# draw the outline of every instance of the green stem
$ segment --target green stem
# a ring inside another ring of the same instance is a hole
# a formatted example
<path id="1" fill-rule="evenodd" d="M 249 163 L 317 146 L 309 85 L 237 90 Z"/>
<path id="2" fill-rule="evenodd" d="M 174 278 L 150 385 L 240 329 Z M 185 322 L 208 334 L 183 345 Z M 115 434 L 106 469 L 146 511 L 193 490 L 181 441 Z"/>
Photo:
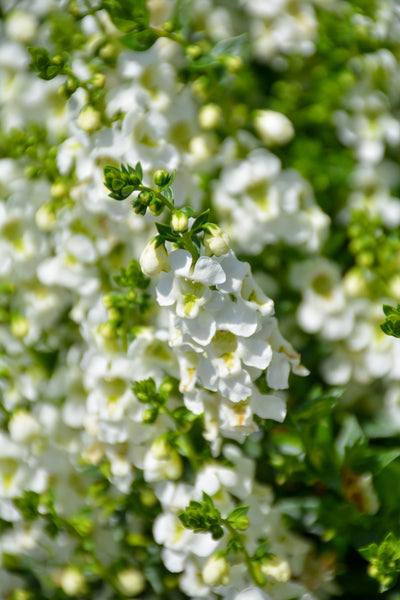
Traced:
<path id="1" fill-rule="evenodd" d="M 152 193 L 160 200 L 171 210 L 171 212 L 175 210 L 175 206 L 164 196 L 159 192 L 149 187 L 143 185 L 139 185 L 137 189 L 141 191 L 148 191 Z"/>
<path id="2" fill-rule="evenodd" d="M 190 431 L 185 431 L 180 428 L 177 423 L 175 419 L 171 410 L 164 405 L 159 411 L 169 416 L 177 428 L 177 430 L 185 439 L 185 443 L 188 450 L 188 453 L 185 455 L 189 462 L 194 472 L 198 471 L 198 461 L 196 455 L 195 449 L 194 449 L 190 435 Z"/>
<path id="3" fill-rule="evenodd" d="M 190 253 L 192 256 L 194 262 L 196 262 L 199 256 L 191 238 L 191 232 L 189 231 L 182 235 L 182 240 L 185 247 Z"/>
<path id="4" fill-rule="evenodd" d="M 234 539 L 239 540 L 246 565 L 248 569 L 250 575 L 255 584 L 259 587 L 263 587 L 265 583 L 264 578 L 258 574 L 255 570 L 254 565 L 248 552 L 245 546 L 242 541 L 241 537 L 233 526 L 225 519 L 223 519 L 222 522 L 224 526 L 228 529 L 231 535 Z"/>

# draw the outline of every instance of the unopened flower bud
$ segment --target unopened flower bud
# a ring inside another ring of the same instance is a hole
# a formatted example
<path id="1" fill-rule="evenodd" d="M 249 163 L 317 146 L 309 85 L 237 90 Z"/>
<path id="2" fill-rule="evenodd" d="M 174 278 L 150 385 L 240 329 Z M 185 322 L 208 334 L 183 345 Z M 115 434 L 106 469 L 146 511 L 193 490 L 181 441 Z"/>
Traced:
<path id="1" fill-rule="evenodd" d="M 171 226 L 173 231 L 177 233 L 182 233 L 187 231 L 188 225 L 188 218 L 186 214 L 181 210 L 176 210 L 172 213 L 171 222 Z"/>
<path id="2" fill-rule="evenodd" d="M 283 145 L 290 141 L 293 137 L 295 132 L 291 121 L 284 115 L 278 112 L 270 110 L 260 110 L 255 112 L 255 116 L 253 122 L 255 130 L 263 142 L 269 145 L 277 144 L 278 145 Z"/>
<path id="3" fill-rule="evenodd" d="M 92 78 L 92 85 L 98 89 L 102 89 L 105 85 L 106 81 L 106 76 L 102 73 L 95 73 Z"/>
<path id="4" fill-rule="evenodd" d="M 195 60 L 201 56 L 202 54 L 202 49 L 197 45 L 190 45 L 186 47 L 186 52 L 189 57 L 193 60 Z"/>
<path id="5" fill-rule="evenodd" d="M 86 582 L 84 577 L 78 568 L 70 566 L 63 570 L 60 579 L 60 586 L 66 595 L 72 596 L 76 596 L 80 595 L 85 592 L 86 588 Z"/>
<path id="6" fill-rule="evenodd" d="M 21 339 L 25 337 L 29 332 L 29 322 L 27 318 L 21 315 L 17 315 L 12 318 L 10 328 L 12 333 L 16 338 Z"/>
<path id="7" fill-rule="evenodd" d="M 165 207 L 164 203 L 160 200 L 158 198 L 154 197 L 149 206 L 150 209 L 154 216 L 159 216 L 163 211 Z"/>
<path id="8" fill-rule="evenodd" d="M 214 586 L 221 585 L 227 585 L 230 583 L 229 566 L 227 559 L 223 556 L 212 555 L 207 561 L 202 570 L 202 576 L 203 580 L 206 585 Z"/>
<path id="9" fill-rule="evenodd" d="M 228 252 L 230 247 L 228 235 L 218 226 L 210 223 L 207 226 L 206 232 L 203 241 L 204 245 L 208 251 L 218 257 L 223 255 Z"/>
<path id="10" fill-rule="evenodd" d="M 222 109 L 217 105 L 213 103 L 209 103 L 202 107 L 199 113 L 198 119 L 200 126 L 204 129 L 213 129 L 219 125 L 221 121 L 222 117 Z"/>
<path id="11" fill-rule="evenodd" d="M 104 60 L 110 60 L 114 59 L 117 55 L 118 51 L 116 46 L 114 43 L 110 42 L 102 46 L 99 52 L 100 57 Z"/>
<path id="12" fill-rule="evenodd" d="M 78 117 L 77 122 L 79 128 L 89 133 L 93 132 L 98 129 L 101 123 L 101 117 L 99 112 L 89 105 L 82 109 Z"/>
<path id="13" fill-rule="evenodd" d="M 241 69 L 244 65 L 243 59 L 239 56 L 235 55 L 228 55 L 225 59 L 225 65 L 228 71 L 232 73 L 235 73 Z"/>
<path id="14" fill-rule="evenodd" d="M 153 238 L 144 249 L 140 258 L 140 265 L 143 273 L 148 276 L 154 275 L 162 271 L 168 265 L 168 255 L 164 245 L 159 243 L 158 238 Z"/>
<path id="15" fill-rule="evenodd" d="M 160 169 L 154 173 L 154 182 L 157 186 L 161 187 L 166 185 L 170 179 L 170 176 L 168 172 L 164 170 Z"/>
<path id="16" fill-rule="evenodd" d="M 68 188 L 65 183 L 61 182 L 56 182 L 51 185 L 50 191 L 51 195 L 53 198 L 58 200 L 63 198 L 67 195 L 68 191 Z"/>
<path id="17" fill-rule="evenodd" d="M 136 596 L 141 593 L 145 589 L 146 585 L 146 581 L 144 576 L 142 572 L 135 568 L 128 568 L 121 571 L 117 574 L 117 581 L 118 587 L 122 594 L 129 596 Z"/>

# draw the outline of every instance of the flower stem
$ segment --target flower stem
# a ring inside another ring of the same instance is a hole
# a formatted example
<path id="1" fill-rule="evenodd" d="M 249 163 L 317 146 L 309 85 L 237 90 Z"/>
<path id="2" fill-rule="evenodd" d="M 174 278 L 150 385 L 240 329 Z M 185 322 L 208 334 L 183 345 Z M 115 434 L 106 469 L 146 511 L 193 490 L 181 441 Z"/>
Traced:
<path id="1" fill-rule="evenodd" d="M 142 185 L 139 185 L 137 189 L 141 191 L 148 191 L 152 193 L 160 200 L 164 203 L 166 207 L 170 209 L 171 212 L 175 210 L 175 206 L 172 203 L 172 202 L 167 199 L 164 195 L 157 191 L 149 187 L 145 186 L 141 184 Z"/>

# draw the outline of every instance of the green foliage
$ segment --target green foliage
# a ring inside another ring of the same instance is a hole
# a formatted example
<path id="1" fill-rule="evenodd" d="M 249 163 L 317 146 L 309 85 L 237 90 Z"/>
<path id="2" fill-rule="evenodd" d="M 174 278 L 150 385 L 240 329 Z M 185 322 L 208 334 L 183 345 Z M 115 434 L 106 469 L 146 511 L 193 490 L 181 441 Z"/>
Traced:
<path id="1" fill-rule="evenodd" d="M 104 0 L 102 5 L 109 14 L 112 21 L 117 28 L 125 33 L 133 30 L 138 31 L 144 30 L 149 25 L 149 12 L 146 5 L 146 0 Z"/>
<path id="2" fill-rule="evenodd" d="M 184 512 L 180 513 L 178 516 L 181 521 L 186 528 L 191 529 L 195 532 L 210 532 L 214 540 L 220 539 L 224 535 L 224 531 L 222 525 L 223 520 L 220 512 L 214 505 L 212 498 L 203 491 L 203 498 L 201 502 L 192 500 L 186 508 Z"/>
<path id="3" fill-rule="evenodd" d="M 120 201 L 125 200 L 133 191 L 138 190 L 142 180 L 143 175 L 140 163 L 137 163 L 135 167 L 130 166 L 126 167 L 122 164 L 120 169 L 113 166 L 106 166 L 104 169 L 104 174 L 105 178 L 104 185 L 112 192 L 108 195 L 114 199 Z"/>
<path id="4" fill-rule="evenodd" d="M 150 282 L 149 278 L 145 277 L 142 272 L 138 263 L 135 259 L 131 259 L 127 267 L 120 269 L 120 274 L 113 277 L 116 284 L 127 290 L 121 291 L 113 290 L 103 296 L 103 303 L 108 312 L 108 320 L 102 330 L 106 337 L 119 339 L 126 351 L 128 343 L 136 337 L 137 330 L 150 312 L 152 305 L 152 298 L 150 294 L 145 291 L 148 287 Z"/>
<path id="5" fill-rule="evenodd" d="M 128 48 L 134 51 L 144 51 L 150 48 L 155 42 L 159 36 L 157 32 L 149 27 L 149 12 L 146 5 L 146 0 L 105 0 L 103 4 L 115 26 L 126 35 L 119 37 L 119 41 Z"/>
<path id="6" fill-rule="evenodd" d="M 383 311 L 386 317 L 386 319 L 384 323 L 380 325 L 383 332 L 388 335 L 399 338 L 400 336 L 400 304 L 395 308 L 389 305 L 383 305 Z"/>
<path id="7" fill-rule="evenodd" d="M 30 47 L 28 49 L 31 55 L 32 61 L 30 64 L 30 68 L 36 72 L 41 79 L 50 80 L 59 75 L 65 74 L 69 72 L 67 68 L 68 64 L 68 55 L 64 52 L 52 57 L 45 47 Z"/>
<path id="8" fill-rule="evenodd" d="M 369 561 L 368 574 L 379 582 L 380 590 L 382 593 L 395 585 L 400 569 L 400 539 L 396 537 L 393 533 L 389 533 L 380 544 L 373 543 L 359 550 L 362 556 Z"/>
<path id="9" fill-rule="evenodd" d="M 232 527 L 237 530 L 241 531 L 247 529 L 249 525 L 249 520 L 247 516 L 247 513 L 249 509 L 249 506 L 239 506 L 229 512 L 226 518 L 226 522 Z"/>

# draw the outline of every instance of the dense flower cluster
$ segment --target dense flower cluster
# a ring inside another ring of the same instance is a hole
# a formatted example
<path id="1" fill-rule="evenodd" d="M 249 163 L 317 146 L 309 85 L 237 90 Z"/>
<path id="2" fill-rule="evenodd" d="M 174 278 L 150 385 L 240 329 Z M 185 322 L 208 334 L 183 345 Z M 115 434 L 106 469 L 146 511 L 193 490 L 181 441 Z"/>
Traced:
<path id="1" fill-rule="evenodd" d="M 396 0 L 103 0 L 0 0 L 0 600 L 121 599 L 325 600 L 335 597 L 373 599 L 393 586 L 392 600 L 399 594 L 400 530 L 397 517 L 400 492 L 400 341 L 400 274 L 400 110 L 399 11 Z M 381 329 L 383 304 L 391 327 Z"/>

